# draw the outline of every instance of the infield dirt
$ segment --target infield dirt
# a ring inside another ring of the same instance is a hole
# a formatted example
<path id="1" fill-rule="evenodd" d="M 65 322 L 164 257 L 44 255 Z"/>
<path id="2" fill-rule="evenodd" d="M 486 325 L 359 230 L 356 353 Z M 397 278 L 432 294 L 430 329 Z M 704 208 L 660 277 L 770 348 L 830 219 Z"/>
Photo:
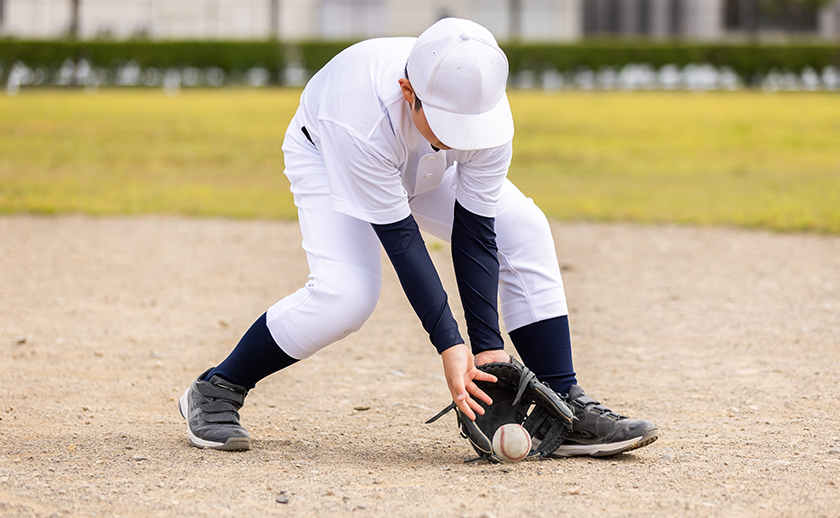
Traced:
<path id="1" fill-rule="evenodd" d="M 463 463 L 474 454 L 449 417 L 428 426 L 422 422 L 449 403 L 439 359 L 407 303 L 387 259 L 383 261 L 384 287 L 379 307 L 361 331 L 306 360 L 261 382 L 248 398 L 241 414 L 254 442 L 251 452 L 227 453 L 189 447 L 175 401 L 197 374 L 225 357 L 251 323 L 272 303 L 305 283 L 307 270 L 297 223 L 156 217 L 116 218 L 6 216 L 0 224 L 0 516 L 499 516 L 840 516 L 840 237 L 725 229 L 552 222 L 569 301 L 578 379 L 590 394 L 617 411 L 657 422 L 664 436 L 649 447 L 608 459 L 575 458 L 503 464 Z M 459 315 L 447 245 L 430 237 L 429 245 Z"/>

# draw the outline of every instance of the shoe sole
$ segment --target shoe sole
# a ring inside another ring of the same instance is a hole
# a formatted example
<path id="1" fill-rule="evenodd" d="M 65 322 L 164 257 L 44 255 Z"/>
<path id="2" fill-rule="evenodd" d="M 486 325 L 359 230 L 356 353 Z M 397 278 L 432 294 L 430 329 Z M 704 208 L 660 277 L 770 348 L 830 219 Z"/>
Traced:
<path id="1" fill-rule="evenodd" d="M 189 421 L 186 410 L 188 406 L 187 396 L 191 387 L 179 398 L 179 411 L 186 422 L 187 434 L 191 444 L 192 445 L 199 448 L 209 448 L 224 451 L 244 451 L 250 449 L 250 442 L 249 438 L 230 438 L 224 443 L 213 441 L 208 441 L 200 438 L 193 434 L 189 426 Z"/>
<path id="2" fill-rule="evenodd" d="M 548 456 L 561 458 L 566 457 L 582 456 L 603 457 L 613 456 L 650 445 L 658 439 L 660 435 L 659 429 L 655 429 L 642 436 L 616 443 L 583 445 L 561 445 L 553 452 Z"/>

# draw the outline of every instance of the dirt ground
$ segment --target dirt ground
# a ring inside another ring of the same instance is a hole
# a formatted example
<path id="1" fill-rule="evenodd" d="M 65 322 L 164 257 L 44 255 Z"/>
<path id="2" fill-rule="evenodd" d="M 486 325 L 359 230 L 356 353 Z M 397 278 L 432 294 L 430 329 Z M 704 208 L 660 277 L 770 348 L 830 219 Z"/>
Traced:
<path id="1" fill-rule="evenodd" d="M 650 447 L 612 458 L 529 461 L 513 464 L 464 463 L 474 452 L 457 433 L 452 415 L 428 426 L 422 423 L 449 402 L 439 360 L 400 290 L 391 266 L 384 263 L 385 287 L 377 311 L 360 332 L 259 384 L 241 412 L 254 441 L 250 452 L 228 453 L 189 447 L 175 401 L 195 376 L 223 359 L 252 321 L 276 300 L 303 284 L 307 272 L 296 223 L 157 217 L 113 218 L 12 216 L 0 221 L 0 516 L 476 516 L 840 516 L 840 237 L 772 234 L 758 231 L 617 224 L 552 223 L 570 304 L 578 378 L 589 393 L 619 412 L 657 422 L 664 436 Z M 447 247 L 430 238 L 432 254 L 451 293 L 454 285 Z"/>

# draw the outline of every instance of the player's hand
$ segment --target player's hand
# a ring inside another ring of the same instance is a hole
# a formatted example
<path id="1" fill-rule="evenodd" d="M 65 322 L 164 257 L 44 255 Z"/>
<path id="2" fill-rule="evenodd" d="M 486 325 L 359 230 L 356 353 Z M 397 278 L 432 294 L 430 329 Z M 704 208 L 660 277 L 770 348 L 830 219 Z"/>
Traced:
<path id="1" fill-rule="evenodd" d="M 483 365 L 487 363 L 501 362 L 510 363 L 510 355 L 502 349 L 490 350 L 483 351 L 475 355 L 474 360 L 474 364 L 477 366 Z"/>
<path id="2" fill-rule="evenodd" d="M 460 344 L 447 349 L 441 353 L 446 381 L 454 402 L 460 411 L 472 420 L 475 420 L 475 413 L 484 414 L 484 410 L 481 406 L 473 397 L 477 398 L 488 405 L 492 404 L 492 399 L 476 385 L 475 381 L 497 382 L 496 377 L 476 369 L 472 353 L 465 344 Z"/>

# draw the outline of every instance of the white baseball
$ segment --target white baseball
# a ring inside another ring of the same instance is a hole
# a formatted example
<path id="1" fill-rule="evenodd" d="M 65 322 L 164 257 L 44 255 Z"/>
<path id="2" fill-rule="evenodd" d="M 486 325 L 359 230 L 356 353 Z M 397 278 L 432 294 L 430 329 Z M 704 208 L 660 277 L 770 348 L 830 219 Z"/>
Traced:
<path id="1" fill-rule="evenodd" d="M 494 453 L 500 459 L 506 462 L 516 462 L 525 458 L 531 450 L 532 442 L 530 435 L 524 427 L 519 424 L 513 423 L 509 423 L 498 428 L 494 435 L 492 440 Z"/>

